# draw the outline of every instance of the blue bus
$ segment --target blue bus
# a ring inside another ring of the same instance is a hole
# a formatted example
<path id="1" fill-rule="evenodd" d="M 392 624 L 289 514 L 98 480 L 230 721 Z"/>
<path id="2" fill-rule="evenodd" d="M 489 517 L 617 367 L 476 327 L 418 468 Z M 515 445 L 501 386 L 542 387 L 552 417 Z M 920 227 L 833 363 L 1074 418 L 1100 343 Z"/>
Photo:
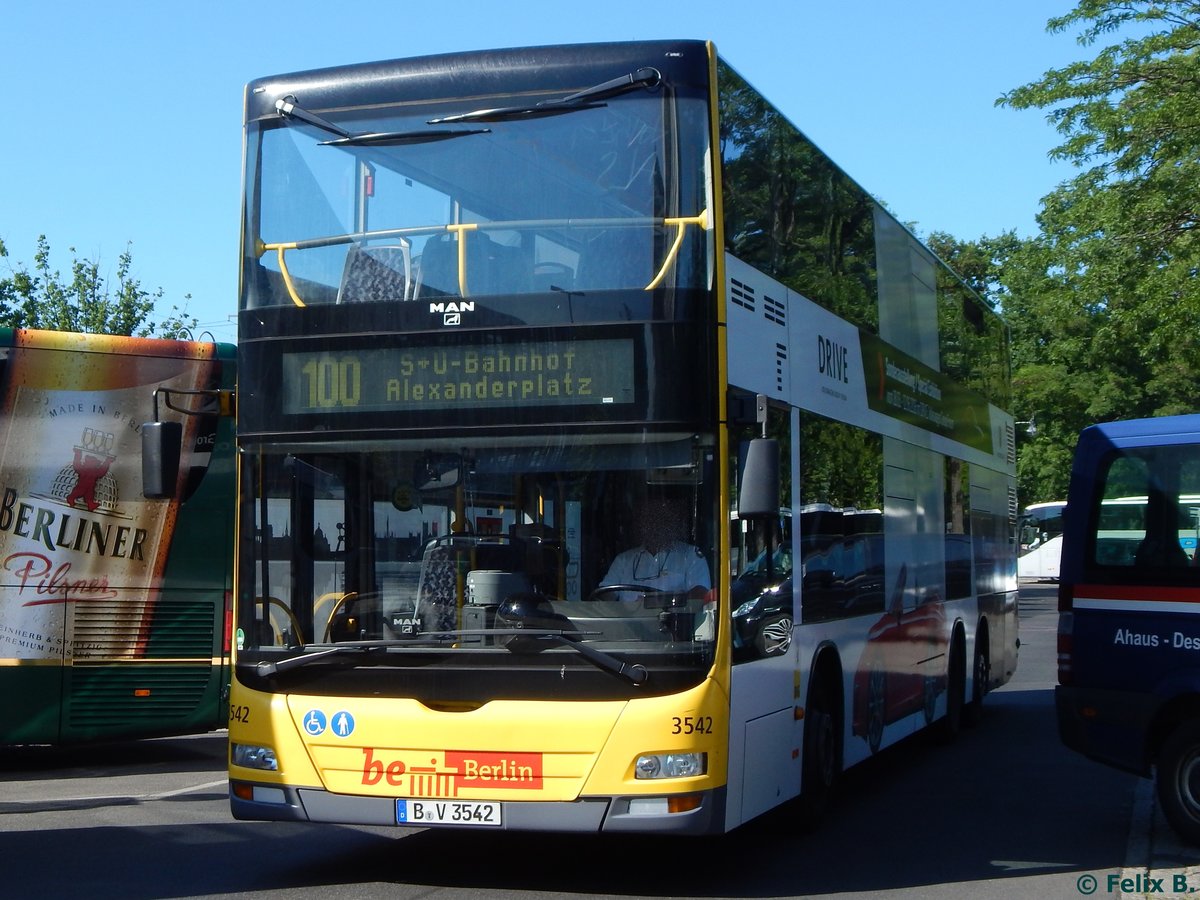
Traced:
<path id="1" fill-rule="evenodd" d="M 1076 450 L 1065 518 L 1059 597 L 1057 716 L 1061 738 L 1068 747 L 1102 763 L 1155 779 L 1159 801 L 1165 817 L 1184 839 L 1200 845 L 1200 567 L 1197 563 L 1196 540 L 1200 526 L 1200 414 L 1093 425 L 1081 433 Z"/>

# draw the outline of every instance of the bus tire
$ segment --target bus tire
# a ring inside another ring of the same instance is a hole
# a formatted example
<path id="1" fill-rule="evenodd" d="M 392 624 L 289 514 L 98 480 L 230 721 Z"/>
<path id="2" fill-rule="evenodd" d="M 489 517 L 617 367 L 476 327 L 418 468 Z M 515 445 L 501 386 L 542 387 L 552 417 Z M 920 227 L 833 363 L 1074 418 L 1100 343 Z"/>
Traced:
<path id="1" fill-rule="evenodd" d="M 963 710 L 963 722 L 969 727 L 977 726 L 982 720 L 984 698 L 987 694 L 991 675 L 988 631 L 985 623 L 981 623 L 977 632 L 975 644 L 971 698 Z"/>
<path id="2" fill-rule="evenodd" d="M 1162 744 L 1156 763 L 1156 785 L 1159 802 L 1164 815 L 1174 830 L 1187 842 L 1200 846 L 1200 719 L 1189 719 L 1177 725 Z"/>
<path id="3" fill-rule="evenodd" d="M 881 746 L 883 733 L 886 723 L 886 674 L 881 663 L 877 663 L 871 667 L 868 677 L 867 718 L 867 740 L 870 751 L 873 755 L 878 752 Z"/>
<path id="4" fill-rule="evenodd" d="M 798 800 L 800 824 L 804 829 L 814 826 L 831 806 L 841 777 L 842 703 L 832 677 L 814 668 L 814 678 L 805 712 L 801 792 Z"/>
<path id="5" fill-rule="evenodd" d="M 947 673 L 946 699 L 946 712 L 937 729 L 937 735 L 944 742 L 954 741 L 962 730 L 965 696 L 965 652 L 962 631 L 956 628 L 951 644 Z"/>

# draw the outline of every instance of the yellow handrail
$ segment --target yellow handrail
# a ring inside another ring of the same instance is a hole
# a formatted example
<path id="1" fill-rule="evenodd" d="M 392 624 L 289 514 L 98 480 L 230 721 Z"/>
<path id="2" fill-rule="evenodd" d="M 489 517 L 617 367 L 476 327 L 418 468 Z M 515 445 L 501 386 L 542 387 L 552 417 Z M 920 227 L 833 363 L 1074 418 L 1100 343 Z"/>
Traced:
<path id="1" fill-rule="evenodd" d="M 276 245 L 271 245 L 267 248 L 277 250 L 280 269 L 284 280 L 285 285 L 294 304 L 299 307 L 306 307 L 305 303 L 299 296 L 291 277 L 285 261 L 285 251 L 289 249 L 295 249 L 297 245 L 294 241 L 290 243 L 283 243 Z"/>
<path id="2" fill-rule="evenodd" d="M 702 210 L 698 215 L 689 217 L 671 217 L 663 219 L 663 226 L 676 226 L 676 234 L 673 242 L 658 273 L 644 289 L 648 291 L 657 287 L 664 280 L 668 270 L 674 262 L 682 243 L 687 225 L 697 225 L 703 230 L 707 230 L 707 210 Z"/>
<path id="3" fill-rule="evenodd" d="M 466 232 L 478 229 L 478 223 L 461 223 L 446 225 L 446 230 L 456 234 L 457 244 L 457 260 L 458 276 L 457 280 L 460 294 L 464 298 L 468 296 L 466 272 Z"/>
<path id="4" fill-rule="evenodd" d="M 461 296 L 468 297 L 466 245 L 466 232 L 480 229 L 482 223 L 458 223 L 442 226 L 419 226 L 411 228 L 391 229 L 298 241 L 272 243 L 258 242 L 259 254 L 274 250 L 277 254 L 280 271 L 289 296 L 295 306 L 303 308 L 308 306 L 299 295 L 286 263 L 285 255 L 288 250 L 302 249 L 404 234 L 429 234 L 444 230 L 457 235 L 457 253 L 458 285 Z M 652 290 L 660 285 L 676 259 L 688 226 L 695 225 L 706 231 L 710 225 L 707 209 L 693 216 L 662 218 L 661 226 L 676 228 L 675 237 L 658 272 L 643 290 Z M 517 229 L 543 227 L 550 225 L 593 227 L 606 227 L 628 223 L 629 227 L 657 224 L 657 220 L 631 221 L 597 219 L 540 220 L 483 223 L 485 229 Z"/>
<path id="5" fill-rule="evenodd" d="M 341 608 L 358 597 L 358 592 L 351 591 L 341 594 L 334 592 L 323 594 L 314 605 L 314 611 L 330 600 L 334 600 L 332 608 L 326 617 L 326 622 L 321 642 L 330 642 L 332 635 L 332 626 L 334 618 Z"/>

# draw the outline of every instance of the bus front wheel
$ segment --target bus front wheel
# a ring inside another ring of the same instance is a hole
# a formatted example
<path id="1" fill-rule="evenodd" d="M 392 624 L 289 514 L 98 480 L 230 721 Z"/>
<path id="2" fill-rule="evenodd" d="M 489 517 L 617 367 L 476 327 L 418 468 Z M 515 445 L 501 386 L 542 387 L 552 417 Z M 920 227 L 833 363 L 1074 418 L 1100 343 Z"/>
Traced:
<path id="1" fill-rule="evenodd" d="M 1164 815 L 1177 833 L 1189 843 L 1200 845 L 1200 720 L 1194 719 L 1181 723 L 1167 738 L 1158 754 L 1156 778 L 1158 798 Z"/>

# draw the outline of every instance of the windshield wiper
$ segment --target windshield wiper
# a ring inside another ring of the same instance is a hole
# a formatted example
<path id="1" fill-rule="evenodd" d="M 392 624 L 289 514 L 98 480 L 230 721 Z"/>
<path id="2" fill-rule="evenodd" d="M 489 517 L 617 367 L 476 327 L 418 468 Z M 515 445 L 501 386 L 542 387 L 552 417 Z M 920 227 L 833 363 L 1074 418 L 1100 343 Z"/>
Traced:
<path id="1" fill-rule="evenodd" d="M 585 637 L 596 632 L 584 632 L 550 628 L 529 628 L 515 627 L 454 630 L 435 632 L 419 632 L 417 637 L 426 639 L 459 640 L 465 636 L 509 637 L 513 639 L 506 646 L 512 653 L 535 653 L 539 651 L 534 645 L 540 641 L 552 642 L 570 647 L 598 668 L 616 675 L 636 685 L 644 684 L 648 678 L 648 670 L 642 664 L 630 664 L 612 655 L 580 642 Z"/>
<path id="2" fill-rule="evenodd" d="M 446 639 L 460 639 L 464 636 L 509 636 L 537 641 L 550 641 L 570 647 L 598 668 L 616 675 L 636 685 L 644 684 L 648 678 L 648 670 L 642 664 L 631 664 L 609 654 L 579 642 L 586 633 L 553 629 L 512 628 L 508 629 L 479 629 L 439 632 L 419 632 L 415 638 L 345 642 L 277 661 L 262 660 L 254 664 L 255 675 L 266 677 L 297 668 L 337 655 L 366 654 L 394 647 L 446 647 Z M 518 653 L 517 647 L 509 647 Z"/>
<path id="3" fill-rule="evenodd" d="M 321 146 L 397 146 L 436 142 L 470 135 L 491 133 L 489 128 L 479 128 L 448 131 L 429 130 L 396 132 L 381 132 L 352 134 L 342 138 L 320 142 Z"/>
<path id="4" fill-rule="evenodd" d="M 338 136 L 332 140 L 320 142 L 321 146 L 397 146 L 436 142 L 474 134 L 490 133 L 490 129 L 432 130 L 352 133 L 298 105 L 293 97 L 278 99 L 275 105 L 278 112 L 285 118 L 299 120 Z"/>
<path id="5" fill-rule="evenodd" d="M 610 672 L 636 685 L 640 685 L 646 682 L 649 674 L 647 668 L 640 664 L 630 664 L 610 654 L 598 650 L 581 642 L 577 632 L 550 631 L 534 634 L 539 638 L 548 638 L 570 647 L 599 669 Z"/>
<path id="6" fill-rule="evenodd" d="M 642 664 L 632 664 L 581 642 L 588 632 L 548 628 L 518 628 L 505 629 L 484 629 L 477 632 L 462 632 L 466 634 L 511 635 L 514 639 L 507 645 L 509 650 L 516 653 L 527 652 L 537 652 L 533 645 L 540 641 L 553 642 L 561 646 L 568 646 L 598 668 L 616 675 L 636 685 L 644 684 L 648 678 L 648 670 Z"/>
<path id="7" fill-rule="evenodd" d="M 368 653 L 397 646 L 408 646 L 412 642 L 403 640 L 374 640 L 341 643 L 311 652 L 307 652 L 278 661 L 260 661 L 254 665 L 255 674 L 264 677 L 303 666 L 332 656 L 356 653 Z"/>
<path id="8" fill-rule="evenodd" d="M 655 67 L 645 67 L 562 98 L 542 101 L 532 105 L 481 109 L 427 120 L 427 124 L 446 124 L 458 122 L 497 122 L 516 119 L 529 119 L 555 115 L 585 109 L 599 108 L 605 105 L 602 101 L 640 88 L 653 89 L 662 83 L 662 75 Z"/>

